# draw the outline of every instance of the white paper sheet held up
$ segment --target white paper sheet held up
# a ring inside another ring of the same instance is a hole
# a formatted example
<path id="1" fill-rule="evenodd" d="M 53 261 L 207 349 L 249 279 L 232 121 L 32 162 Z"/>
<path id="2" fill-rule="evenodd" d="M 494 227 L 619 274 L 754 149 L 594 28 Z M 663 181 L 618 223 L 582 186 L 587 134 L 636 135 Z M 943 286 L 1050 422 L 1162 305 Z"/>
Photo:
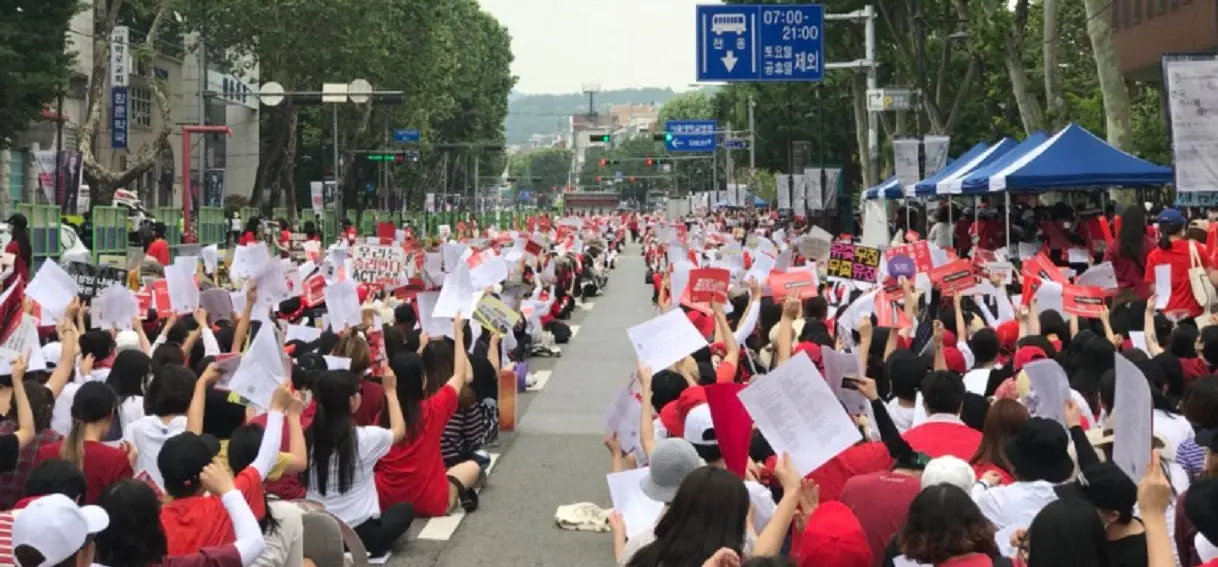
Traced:
<path id="1" fill-rule="evenodd" d="M 1166 309 L 1169 300 L 1171 296 L 1171 279 L 1172 275 L 1171 264 L 1162 264 L 1154 266 L 1155 279 L 1154 292 L 1156 296 L 1155 309 L 1160 310 Z"/>
<path id="2" fill-rule="evenodd" d="M 42 309 L 50 311 L 60 316 L 64 314 L 68 305 L 79 293 L 79 289 L 74 278 L 55 262 L 43 262 L 43 264 L 33 278 L 25 288 L 26 296 L 38 302 Z"/>
<path id="3" fill-rule="evenodd" d="M 1149 465 L 1152 447 L 1153 426 L 1152 399 L 1148 382 L 1141 370 L 1125 357 L 1115 353 L 1115 395 L 1114 406 L 1111 416 L 1113 420 L 1113 448 L 1112 461 L 1136 483 L 1140 480 Z"/>
<path id="4" fill-rule="evenodd" d="M 1047 359 L 1033 362 L 1026 364 L 1023 369 L 1028 378 L 1033 396 L 1033 403 L 1029 403 L 1029 411 L 1032 416 L 1052 419 L 1065 426 L 1065 402 L 1071 399 L 1071 393 L 1068 378 L 1063 368 L 1055 360 Z"/>
<path id="5" fill-rule="evenodd" d="M 706 346 L 708 342 L 693 325 L 683 311 L 678 309 L 669 312 L 627 329 L 627 333 L 639 360 L 654 372 L 665 369 L 690 354 Z"/>
<path id="6" fill-rule="evenodd" d="M 776 453 L 788 452 L 801 476 L 805 476 L 861 439 L 861 434 L 814 365 L 806 355 L 800 353 L 760 379 L 754 381 L 737 395 L 763 435 Z"/>
<path id="7" fill-rule="evenodd" d="M 229 388 L 263 409 L 268 409 L 275 389 L 287 374 L 273 325 L 264 324 L 259 329 L 248 349 L 242 357 L 240 364 L 229 383 Z"/>
<path id="8" fill-rule="evenodd" d="M 614 509 L 622 515 L 625 524 L 627 538 L 633 538 L 653 526 L 663 510 L 663 503 L 653 501 L 644 494 L 640 484 L 649 474 L 648 467 L 607 474 L 607 481 Z"/>

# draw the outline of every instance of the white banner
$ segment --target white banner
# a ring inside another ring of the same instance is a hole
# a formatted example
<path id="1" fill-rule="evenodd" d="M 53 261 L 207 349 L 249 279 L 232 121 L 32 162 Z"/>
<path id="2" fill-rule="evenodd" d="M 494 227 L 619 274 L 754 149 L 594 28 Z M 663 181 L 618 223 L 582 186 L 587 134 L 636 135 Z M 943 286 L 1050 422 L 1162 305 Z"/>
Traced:
<path id="1" fill-rule="evenodd" d="M 927 135 L 923 137 L 923 142 L 925 154 L 924 175 L 928 177 L 940 171 L 946 166 L 950 142 L 950 136 Z"/>
<path id="2" fill-rule="evenodd" d="M 793 212 L 797 215 L 805 215 L 807 211 L 807 179 L 805 175 L 801 174 L 791 174 L 792 198 L 792 206 Z"/>
<path id="3" fill-rule="evenodd" d="M 1176 192 L 1218 191 L 1218 93 L 1213 86 L 1218 83 L 1218 60 L 1174 60 L 1165 58 L 1163 62 L 1165 81 L 1164 89 L 1167 94 L 1174 161 L 1175 184 Z"/>
<path id="4" fill-rule="evenodd" d="M 914 138 L 902 138 L 893 140 L 894 169 L 902 188 L 915 184 L 921 179 L 919 163 L 919 154 L 921 146 L 921 140 Z"/>
<path id="5" fill-rule="evenodd" d="M 129 28 L 125 26 L 115 26 L 111 33 L 110 41 L 111 45 L 110 56 L 111 87 L 129 87 L 129 70 L 127 65 L 129 44 Z"/>
<path id="6" fill-rule="evenodd" d="M 824 209 L 832 211 L 837 209 L 837 198 L 841 188 L 839 184 L 841 172 L 841 168 L 827 168 L 824 170 L 825 176 L 825 192 Z"/>
<path id="7" fill-rule="evenodd" d="M 310 182 L 310 189 L 311 205 L 316 215 L 324 215 L 323 182 L 319 181 Z"/>
<path id="8" fill-rule="evenodd" d="M 791 192 L 791 179 L 789 175 L 785 174 L 776 174 L 775 177 L 776 182 L 777 206 L 780 209 L 792 209 Z"/>
<path id="9" fill-rule="evenodd" d="M 821 168 L 806 168 L 804 171 L 804 180 L 806 188 L 806 200 L 808 208 L 815 211 L 823 210 L 824 200 L 824 191 Z"/>

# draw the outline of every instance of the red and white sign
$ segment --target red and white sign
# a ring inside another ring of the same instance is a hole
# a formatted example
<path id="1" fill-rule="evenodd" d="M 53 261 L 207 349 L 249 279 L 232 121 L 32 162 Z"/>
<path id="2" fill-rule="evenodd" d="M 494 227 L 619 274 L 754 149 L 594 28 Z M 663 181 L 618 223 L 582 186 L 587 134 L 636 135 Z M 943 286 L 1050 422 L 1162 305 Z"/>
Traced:
<path id="1" fill-rule="evenodd" d="M 730 274 L 727 270 L 718 268 L 698 268 L 690 271 L 689 276 L 690 299 L 694 302 L 711 302 L 726 303 Z"/>
<path id="2" fill-rule="evenodd" d="M 800 299 L 805 299 L 817 296 L 817 281 L 814 273 L 804 270 L 776 273 L 772 272 L 768 279 L 768 285 L 775 301 L 783 301 L 788 294 L 794 294 Z"/>
<path id="3" fill-rule="evenodd" d="M 1067 314 L 1090 318 L 1099 318 L 1105 310 L 1105 300 L 1107 296 L 1105 290 L 1099 287 L 1068 284 L 1063 286 L 1063 309 Z"/>
<path id="4" fill-rule="evenodd" d="M 942 294 L 949 296 L 976 286 L 974 267 L 968 259 L 957 259 L 932 270 L 929 274 L 929 278 Z"/>

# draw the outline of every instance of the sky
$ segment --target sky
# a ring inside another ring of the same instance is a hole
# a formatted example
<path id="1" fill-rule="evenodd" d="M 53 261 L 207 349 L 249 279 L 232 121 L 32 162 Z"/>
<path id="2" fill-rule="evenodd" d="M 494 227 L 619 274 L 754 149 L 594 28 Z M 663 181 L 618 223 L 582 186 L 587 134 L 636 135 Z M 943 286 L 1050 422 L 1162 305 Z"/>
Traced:
<path id="1" fill-rule="evenodd" d="M 519 77 L 516 90 L 527 94 L 580 92 L 585 83 L 599 83 L 604 90 L 649 87 L 668 87 L 685 91 L 695 78 L 695 6 L 709 0 L 479 0 L 480 5 L 507 27 L 512 37 L 513 73 Z"/>

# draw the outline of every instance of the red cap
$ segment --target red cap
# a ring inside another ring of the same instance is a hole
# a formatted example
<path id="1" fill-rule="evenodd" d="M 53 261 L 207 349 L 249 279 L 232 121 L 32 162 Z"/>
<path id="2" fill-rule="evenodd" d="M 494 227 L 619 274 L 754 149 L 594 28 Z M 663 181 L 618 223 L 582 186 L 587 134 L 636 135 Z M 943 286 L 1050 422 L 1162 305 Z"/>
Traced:
<path id="1" fill-rule="evenodd" d="M 962 352 L 953 346 L 945 346 L 943 350 L 946 363 L 948 370 L 959 374 L 963 374 L 967 372 L 967 362 Z"/>
<path id="2" fill-rule="evenodd" d="M 791 354 L 794 356 L 802 352 L 807 354 L 808 358 L 821 369 L 822 361 L 822 347 L 818 344 L 809 341 L 805 341 L 797 344 L 793 349 Z"/>
<path id="3" fill-rule="evenodd" d="M 858 520 L 848 507 L 839 501 L 822 502 L 809 517 L 801 537 L 799 548 L 799 567 L 871 567 L 873 563 L 872 555 L 865 532 Z"/>
<path id="4" fill-rule="evenodd" d="M 722 357 L 726 356 L 727 352 L 726 345 L 722 342 L 716 342 L 711 344 L 709 348 L 712 355 L 716 355 Z"/>
<path id="5" fill-rule="evenodd" d="M 1013 367 L 1016 372 L 1020 371 L 1025 365 L 1031 362 L 1048 358 L 1044 350 L 1039 347 L 1031 346 L 1025 346 L 1019 348 L 1016 352 L 1014 358 Z"/>
<path id="6" fill-rule="evenodd" d="M 957 338 L 953 331 L 948 330 L 944 331 L 943 345 L 948 348 L 953 348 L 957 347 Z"/>
<path id="7" fill-rule="evenodd" d="M 1010 320 L 1000 324 L 996 328 L 996 332 L 1000 344 L 1000 348 L 1010 352 L 1016 351 L 1019 334 L 1019 322 L 1016 320 Z"/>

